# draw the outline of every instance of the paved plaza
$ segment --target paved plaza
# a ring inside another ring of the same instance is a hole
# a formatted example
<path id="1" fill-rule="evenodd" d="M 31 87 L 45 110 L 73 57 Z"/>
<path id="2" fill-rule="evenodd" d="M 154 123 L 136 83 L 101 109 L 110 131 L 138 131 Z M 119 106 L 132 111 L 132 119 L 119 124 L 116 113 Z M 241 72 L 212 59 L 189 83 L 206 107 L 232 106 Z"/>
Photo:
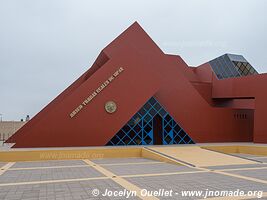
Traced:
<path id="1" fill-rule="evenodd" d="M 172 196 L 159 196 L 150 199 L 203 199 L 203 197 L 183 197 L 180 193 L 184 190 L 200 190 L 204 191 L 209 190 L 225 190 L 262 191 L 266 194 L 267 190 L 267 157 L 242 154 L 236 154 L 232 155 L 247 159 L 252 159 L 259 162 L 255 164 L 200 167 L 194 167 L 172 164 L 144 158 L 115 158 L 91 160 L 69 160 L 47 161 L 15 162 L 0 162 L 0 199 L 3 200 L 69 200 L 73 199 L 77 200 L 94 199 L 125 199 L 125 196 L 103 196 L 106 190 L 111 191 L 126 191 L 146 189 L 148 191 L 155 191 L 164 190 L 168 191 L 173 190 L 176 194 Z M 148 199 L 139 195 L 129 197 L 128 199 Z M 244 199 L 254 199 L 251 197 Z M 261 199 L 267 199 L 265 196 Z"/>

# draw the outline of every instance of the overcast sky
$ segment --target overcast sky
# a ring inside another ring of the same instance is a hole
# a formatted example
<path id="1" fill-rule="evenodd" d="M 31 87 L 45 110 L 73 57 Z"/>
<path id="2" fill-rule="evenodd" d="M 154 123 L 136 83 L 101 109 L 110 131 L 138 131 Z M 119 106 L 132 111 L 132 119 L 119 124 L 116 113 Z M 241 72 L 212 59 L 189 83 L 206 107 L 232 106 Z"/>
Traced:
<path id="1" fill-rule="evenodd" d="M 199 65 L 225 53 L 232 53 L 241 54 L 261 73 L 267 71 L 267 61 L 266 57 L 267 47 L 267 0 L 186 0 L 182 1 L 176 0 L 131 0 L 105 0 L 71 0 L 0 0 L 0 111 L 4 120 L 19 120 L 28 114 L 32 117 L 89 68 L 101 50 L 117 36 L 135 21 L 138 21 L 141 25 L 165 53 L 176 54 L 180 55 L 188 65 L 195 66 Z"/>

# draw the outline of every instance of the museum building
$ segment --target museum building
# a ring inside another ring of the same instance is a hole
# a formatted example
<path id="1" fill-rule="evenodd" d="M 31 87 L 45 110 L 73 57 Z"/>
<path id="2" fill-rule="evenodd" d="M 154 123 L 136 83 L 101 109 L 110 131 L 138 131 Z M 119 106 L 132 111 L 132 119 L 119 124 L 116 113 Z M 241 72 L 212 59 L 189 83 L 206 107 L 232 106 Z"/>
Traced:
<path id="1" fill-rule="evenodd" d="M 214 142 L 248 142 L 267 143 L 267 129 L 266 120 L 267 108 L 266 104 L 267 96 L 266 88 L 267 82 L 267 74 L 259 74 L 253 66 L 241 55 L 227 54 L 218 57 L 199 66 L 188 66 L 180 56 L 176 55 L 165 54 L 141 27 L 137 21 L 102 50 L 91 67 L 27 123 L 8 139 L 7 143 L 15 143 L 13 148 L 30 147 L 59 147 L 82 146 L 129 145 L 154 145 L 187 144 Z"/>

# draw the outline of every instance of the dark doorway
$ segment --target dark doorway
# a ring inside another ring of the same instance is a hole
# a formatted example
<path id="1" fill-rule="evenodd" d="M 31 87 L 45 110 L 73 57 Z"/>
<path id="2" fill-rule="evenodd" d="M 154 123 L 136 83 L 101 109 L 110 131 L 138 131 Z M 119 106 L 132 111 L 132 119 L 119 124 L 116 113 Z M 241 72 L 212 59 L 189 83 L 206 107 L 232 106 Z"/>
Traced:
<path id="1" fill-rule="evenodd" d="M 162 130 L 163 132 L 162 125 L 162 118 L 158 113 L 153 119 L 153 141 L 154 139 L 153 144 L 156 145 L 162 145 L 163 143 L 162 134 L 163 136 Z"/>

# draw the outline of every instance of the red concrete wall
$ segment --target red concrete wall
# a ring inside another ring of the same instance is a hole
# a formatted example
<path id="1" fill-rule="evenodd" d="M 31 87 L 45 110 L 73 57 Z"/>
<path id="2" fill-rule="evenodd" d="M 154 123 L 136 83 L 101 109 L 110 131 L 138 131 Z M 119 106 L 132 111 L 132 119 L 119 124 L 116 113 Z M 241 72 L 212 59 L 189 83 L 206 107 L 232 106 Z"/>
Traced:
<path id="1" fill-rule="evenodd" d="M 267 108 L 266 104 L 267 96 L 266 88 L 267 82 L 267 74 L 261 74 L 239 78 L 234 78 L 221 80 L 213 82 L 213 97 L 216 98 L 226 98 L 224 97 L 231 98 L 255 98 L 255 102 L 254 121 L 253 141 L 259 143 L 267 143 L 267 129 L 266 122 Z"/>

